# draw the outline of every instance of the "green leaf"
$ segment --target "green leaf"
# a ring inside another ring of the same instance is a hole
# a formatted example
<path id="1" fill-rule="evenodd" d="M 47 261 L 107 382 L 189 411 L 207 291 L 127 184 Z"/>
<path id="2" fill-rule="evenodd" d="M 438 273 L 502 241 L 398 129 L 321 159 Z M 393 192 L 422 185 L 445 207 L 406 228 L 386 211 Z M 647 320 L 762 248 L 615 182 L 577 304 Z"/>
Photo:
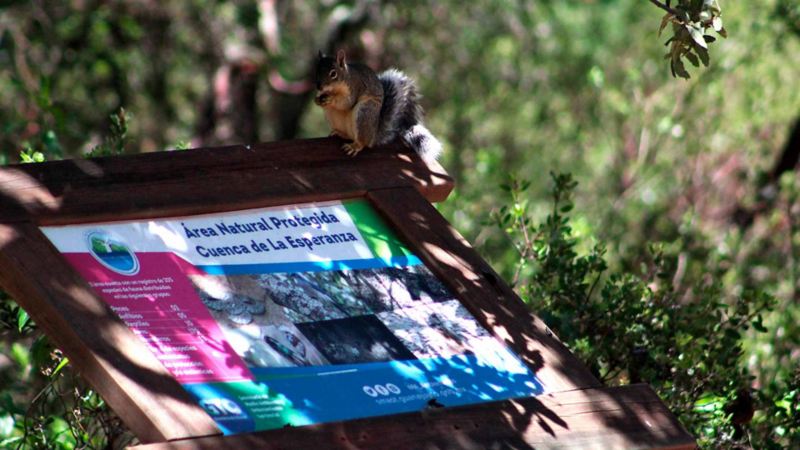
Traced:
<path id="1" fill-rule="evenodd" d="M 0 440 L 0 448 L 12 448 L 12 444 L 16 443 L 24 439 L 20 436 L 16 436 L 18 437 L 11 437 L 7 439 Z"/>
<path id="2" fill-rule="evenodd" d="M 56 377 L 61 370 L 65 367 L 66 367 L 69 362 L 69 358 L 65 357 L 63 357 L 52 373 L 51 377 Z"/>
<path id="3" fill-rule="evenodd" d="M 763 319 L 761 315 L 759 314 L 756 319 L 752 323 L 752 325 L 755 330 L 763 333 L 768 331 L 766 327 L 764 327 L 763 323 Z"/>
<path id="4" fill-rule="evenodd" d="M 36 151 L 29 147 L 20 152 L 20 159 L 22 163 L 32 163 L 43 162 L 45 159 L 44 155 L 40 152 Z"/>
<path id="5" fill-rule="evenodd" d="M 728 338 L 733 340 L 737 340 L 737 341 L 741 339 L 741 335 L 737 330 L 730 328 L 729 328 L 724 331 L 724 335 Z"/>
<path id="6" fill-rule="evenodd" d="M 42 141 L 49 155 L 61 156 L 63 153 L 63 151 L 58 138 L 54 130 L 47 130 L 42 137 Z"/>
<path id="7" fill-rule="evenodd" d="M 724 406 L 725 398 L 721 396 L 715 395 L 712 393 L 705 393 L 695 402 L 694 406 L 694 410 L 700 412 L 711 412 L 719 410 L 722 410 Z"/>
<path id="8" fill-rule="evenodd" d="M 17 312 L 17 327 L 19 332 L 22 333 L 25 328 L 30 322 L 30 318 L 26 311 L 21 308 L 19 308 Z"/>
<path id="9" fill-rule="evenodd" d="M 21 367 L 26 367 L 30 362 L 30 353 L 28 349 L 24 346 L 17 342 L 12 344 L 11 349 L 10 355 L 13 360 Z"/>

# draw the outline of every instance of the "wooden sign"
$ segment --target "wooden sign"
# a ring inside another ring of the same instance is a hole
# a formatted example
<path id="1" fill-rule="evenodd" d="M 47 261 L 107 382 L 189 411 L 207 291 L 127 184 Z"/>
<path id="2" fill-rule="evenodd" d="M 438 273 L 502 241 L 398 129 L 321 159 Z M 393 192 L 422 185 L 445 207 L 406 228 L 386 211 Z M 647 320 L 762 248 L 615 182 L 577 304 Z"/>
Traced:
<path id="1" fill-rule="evenodd" d="M 342 155 L 336 139 L 313 140 L 25 165 L 0 169 L 0 282 L 40 326 L 148 448 L 310 448 L 415 448 L 425 446 L 476 448 L 522 444 L 582 448 L 588 443 L 603 447 L 693 448 L 693 440 L 646 385 L 604 389 L 429 203 L 445 199 L 454 185 L 442 168 L 392 147 L 374 150 L 352 158 Z"/>

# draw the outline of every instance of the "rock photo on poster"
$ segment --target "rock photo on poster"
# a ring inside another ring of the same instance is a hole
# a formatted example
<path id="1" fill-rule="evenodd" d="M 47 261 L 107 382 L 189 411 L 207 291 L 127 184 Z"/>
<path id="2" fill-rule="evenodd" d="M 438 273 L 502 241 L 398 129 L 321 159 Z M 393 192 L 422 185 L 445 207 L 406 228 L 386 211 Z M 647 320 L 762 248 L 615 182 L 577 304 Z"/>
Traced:
<path id="1" fill-rule="evenodd" d="M 203 303 L 209 310 L 225 334 L 227 340 L 249 367 L 276 367 L 319 366 L 330 364 L 302 334 L 286 314 L 285 308 L 273 302 L 257 281 L 256 277 L 245 275 L 224 276 L 212 275 L 194 275 L 190 278 Z"/>
<path id="2" fill-rule="evenodd" d="M 320 350 L 327 360 L 334 364 L 344 364 L 393 361 L 400 360 L 412 360 L 416 358 L 388 328 L 375 315 L 369 315 L 349 318 L 299 324 L 296 325 L 306 337 Z"/>

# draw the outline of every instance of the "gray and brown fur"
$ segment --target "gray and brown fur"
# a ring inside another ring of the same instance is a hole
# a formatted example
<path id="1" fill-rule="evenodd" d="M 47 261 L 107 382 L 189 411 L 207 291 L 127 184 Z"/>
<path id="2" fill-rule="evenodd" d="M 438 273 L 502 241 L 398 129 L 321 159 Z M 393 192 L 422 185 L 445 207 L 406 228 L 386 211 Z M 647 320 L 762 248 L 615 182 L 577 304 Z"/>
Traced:
<path id="1" fill-rule="evenodd" d="M 435 159 L 441 151 L 441 144 L 422 123 L 423 112 L 418 102 L 419 97 L 413 81 L 400 71 L 390 69 L 378 75 L 366 65 L 347 62 L 344 52 L 340 50 L 335 58 L 320 55 L 317 68 L 317 95 L 314 102 L 323 108 L 333 134 L 354 141 L 343 146 L 343 150 L 349 155 L 354 156 L 364 148 L 387 143 L 398 137 L 425 158 Z"/>
<path id="2" fill-rule="evenodd" d="M 335 58 L 323 57 L 319 60 L 317 72 L 317 83 L 318 93 L 314 101 L 324 109 L 326 118 L 331 126 L 332 134 L 354 141 L 343 146 L 344 151 L 349 155 L 354 156 L 364 148 L 375 145 L 378 134 L 380 112 L 383 101 L 383 88 L 375 73 L 367 66 L 356 63 L 347 63 L 344 52 L 340 50 Z"/>

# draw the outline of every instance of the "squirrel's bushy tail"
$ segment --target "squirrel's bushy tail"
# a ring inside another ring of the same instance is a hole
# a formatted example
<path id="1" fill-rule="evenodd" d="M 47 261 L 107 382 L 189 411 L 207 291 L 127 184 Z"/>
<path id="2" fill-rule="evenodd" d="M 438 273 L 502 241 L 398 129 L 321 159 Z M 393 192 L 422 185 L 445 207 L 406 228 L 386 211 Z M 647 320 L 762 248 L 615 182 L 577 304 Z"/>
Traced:
<path id="1" fill-rule="evenodd" d="M 385 138 L 377 144 L 386 143 L 399 137 L 423 158 L 429 160 L 435 160 L 441 154 L 442 145 L 424 125 L 422 121 L 423 113 L 418 101 L 419 97 L 413 80 L 401 72 L 395 69 L 390 69 L 378 75 L 384 90 L 384 99 L 380 114 L 379 130 L 378 135 Z"/>

